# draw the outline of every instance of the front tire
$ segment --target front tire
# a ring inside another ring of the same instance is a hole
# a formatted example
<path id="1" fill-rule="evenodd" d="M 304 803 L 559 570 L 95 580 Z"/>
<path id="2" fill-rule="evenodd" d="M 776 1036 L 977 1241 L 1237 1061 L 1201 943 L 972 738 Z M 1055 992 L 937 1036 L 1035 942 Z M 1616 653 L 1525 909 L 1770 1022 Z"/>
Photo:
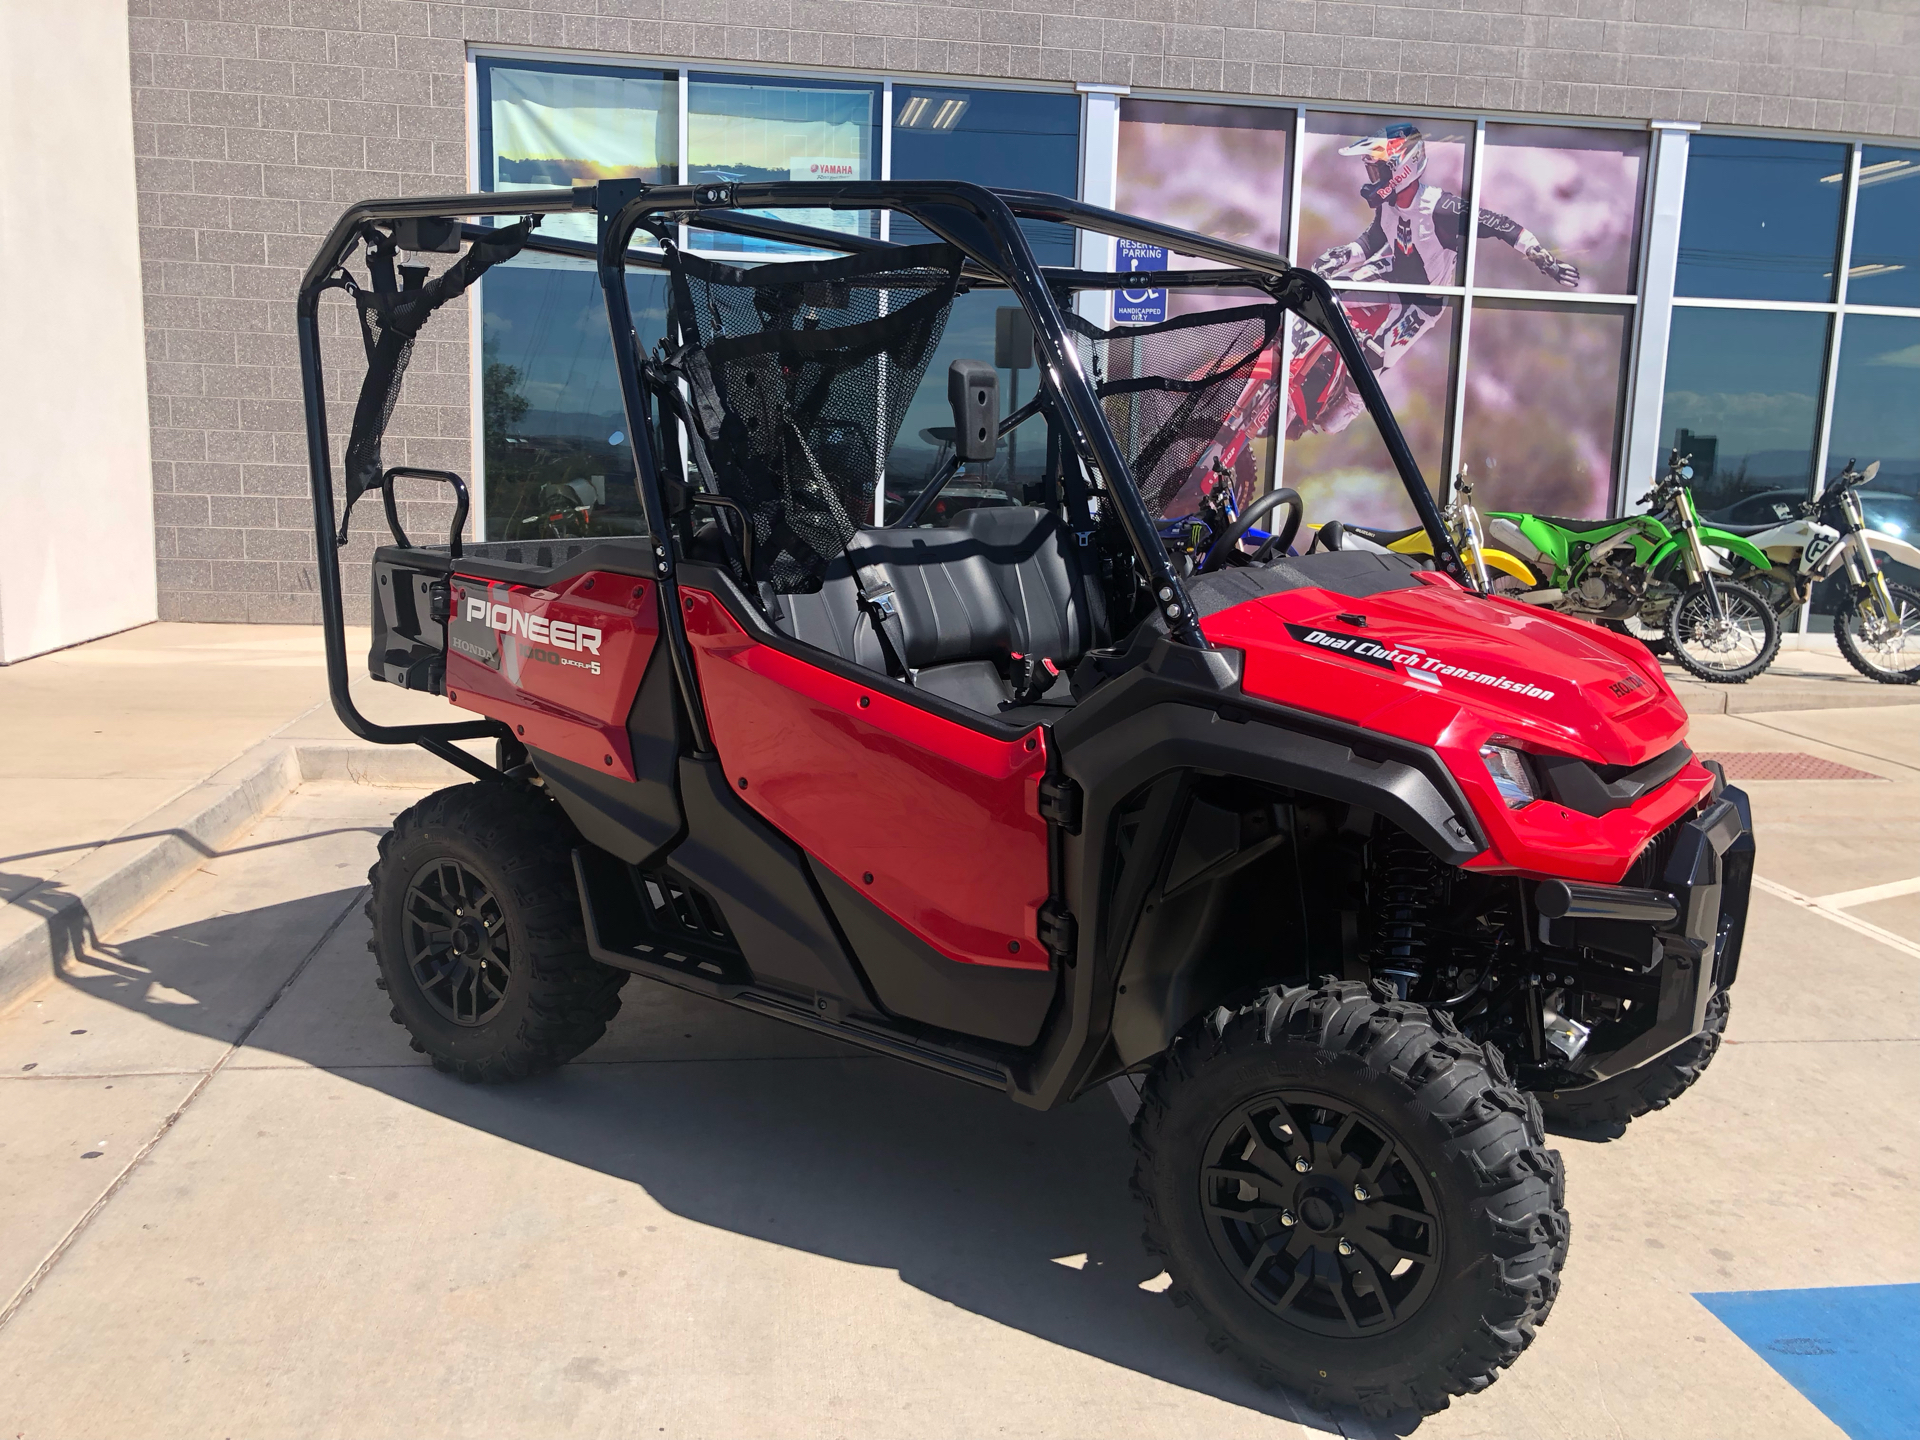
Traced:
<path id="1" fill-rule="evenodd" d="M 1497 1053 L 1468 1043 L 1443 1013 L 1409 1002 L 1382 1001 L 1358 983 L 1326 983 L 1318 988 L 1268 992 L 1240 1011 L 1218 1010 L 1179 1035 L 1145 1085 L 1133 1132 L 1138 1159 L 1133 1187 L 1145 1210 L 1147 1250 L 1165 1260 L 1175 1301 L 1196 1311 L 1216 1349 L 1232 1349 L 1265 1378 L 1305 1392 L 1316 1404 L 1352 1404 L 1377 1417 L 1412 1407 L 1433 1414 L 1458 1395 L 1482 1390 L 1529 1345 L 1556 1297 L 1569 1232 L 1560 1157 L 1547 1147 L 1538 1107 L 1511 1086 Z"/>
<path id="2" fill-rule="evenodd" d="M 1874 603 L 1869 596 L 1858 596 L 1847 610 L 1835 615 L 1833 624 L 1836 643 L 1849 662 L 1860 674 L 1883 684 L 1913 684 L 1920 680 L 1920 593 L 1906 585 L 1888 583 L 1895 606 L 1898 623 L 1890 627 L 1870 608 Z"/>
<path id="3" fill-rule="evenodd" d="M 1579 1090 L 1536 1094 L 1545 1117 L 1573 1129 L 1608 1124 L 1625 1124 L 1652 1111 L 1666 1107 L 1700 1078 L 1721 1045 L 1730 1010 L 1730 995 L 1723 989 L 1710 1000 L 1703 1030 L 1665 1054 L 1621 1074 Z"/>
<path id="4" fill-rule="evenodd" d="M 588 955 L 570 852 L 578 841 L 552 801 L 507 782 L 485 782 L 444 789 L 403 812 L 380 843 L 366 909 L 382 986 L 392 1001 L 391 1018 L 410 1032 L 415 1049 L 428 1054 L 436 1067 L 472 1083 L 522 1079 L 568 1062 L 599 1039 L 617 1010 L 626 972 L 602 965 Z"/>
<path id="5" fill-rule="evenodd" d="M 1672 658 L 1696 678 L 1712 683 L 1741 683 L 1763 672 L 1774 659 L 1781 641 L 1775 614 L 1758 595 L 1746 587 L 1730 581 L 1716 580 L 1713 585 L 1725 618 L 1717 618 L 1705 582 L 1698 582 L 1683 589 L 1670 606 L 1667 621 L 1667 639 Z"/>

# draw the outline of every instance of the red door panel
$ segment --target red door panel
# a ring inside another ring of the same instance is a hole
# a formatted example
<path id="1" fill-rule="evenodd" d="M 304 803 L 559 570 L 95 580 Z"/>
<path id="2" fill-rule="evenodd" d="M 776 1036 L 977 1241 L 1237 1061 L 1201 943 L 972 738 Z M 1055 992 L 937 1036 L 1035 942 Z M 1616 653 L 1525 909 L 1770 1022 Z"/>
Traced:
<path id="1" fill-rule="evenodd" d="M 658 633 L 657 601 L 650 581 L 595 571 L 563 582 L 555 589 L 536 589 L 457 574 L 453 577 L 446 666 L 448 698 L 467 708 L 515 726 L 525 745 L 631 780 L 634 776 L 626 722 Z"/>
<path id="2" fill-rule="evenodd" d="M 1046 768 L 1044 733 L 1003 741 L 925 712 L 882 685 L 864 686 L 753 640 L 709 593 L 683 588 L 687 625 L 713 740 L 727 775 L 749 805 L 828 868 L 947 957 L 960 962 L 1044 969 L 1049 958 L 1036 939 L 1036 916 L 1048 893 L 1047 833 L 1038 811 L 1038 787 Z"/>

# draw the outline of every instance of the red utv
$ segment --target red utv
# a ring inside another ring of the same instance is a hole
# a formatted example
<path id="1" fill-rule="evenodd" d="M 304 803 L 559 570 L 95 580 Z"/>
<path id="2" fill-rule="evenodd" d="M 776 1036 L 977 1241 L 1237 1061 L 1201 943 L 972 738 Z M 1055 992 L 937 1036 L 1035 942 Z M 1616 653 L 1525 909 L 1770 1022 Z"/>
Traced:
<path id="1" fill-rule="evenodd" d="M 599 1038 L 636 973 L 1050 1107 L 1118 1080 L 1138 1086 L 1136 1180 L 1148 1246 L 1219 1345 L 1322 1402 L 1433 1410 L 1485 1386 L 1528 1345 L 1555 1298 L 1569 1234 L 1559 1156 L 1546 1146 L 1541 1112 L 1621 1120 L 1668 1101 L 1712 1056 L 1737 968 L 1753 856 L 1746 798 L 1685 745 L 1686 716 L 1642 647 L 1586 623 L 1473 593 L 1419 472 L 1327 284 L 1266 254 L 1054 197 L 941 182 L 660 186 L 613 180 L 594 187 L 360 204 L 344 214 L 304 279 L 299 324 L 331 691 L 344 722 L 369 740 L 421 744 L 477 777 L 409 809 L 382 841 L 369 908 L 381 981 L 416 1047 L 465 1080 L 514 1080 L 568 1061 Z M 382 467 L 381 436 L 421 327 L 486 268 L 524 250 L 581 257 L 599 267 L 646 532 L 462 544 L 466 489 L 458 475 Z M 1434 555 L 1292 554 L 1301 501 L 1279 490 L 1226 522 L 1168 526 L 1167 505 L 1202 492 L 1224 423 L 1299 324 L 1317 329 L 1352 373 Z M 335 503 L 321 369 L 320 299 L 333 288 L 352 298 L 369 357 L 343 465 L 345 506 L 378 489 L 394 536 L 374 554 L 372 673 L 482 717 L 419 728 L 374 726 L 348 700 Z M 1106 297 L 1132 276 L 1037 266 L 1020 226 L 1053 223 L 1164 246 L 1215 265 L 1155 279 L 1208 305 L 1153 325 L 1108 329 Z M 1041 382 L 1031 401 L 1003 415 L 991 362 L 931 363 L 958 294 L 997 291 L 1030 319 Z M 951 404 L 952 450 L 898 516 L 875 517 L 890 449 L 923 385 Z M 409 474 L 453 486 L 458 512 L 446 546 L 408 541 L 394 491 Z M 904 216 L 928 242 L 904 245 L 780 221 L 782 207 Z M 1045 475 L 1022 488 L 996 466 L 1002 435 L 1035 419 L 1046 428 Z M 787 247 L 763 263 L 727 263 L 682 248 L 689 225 Z M 670 293 L 664 334 L 637 334 L 625 277 L 663 271 Z M 541 236 L 540 216 L 594 214 L 598 245 Z M 1002 503 L 935 504 L 955 477 Z M 1238 543 L 1256 521 L 1288 511 L 1252 555 Z M 451 742 L 494 737 L 497 766 Z"/>

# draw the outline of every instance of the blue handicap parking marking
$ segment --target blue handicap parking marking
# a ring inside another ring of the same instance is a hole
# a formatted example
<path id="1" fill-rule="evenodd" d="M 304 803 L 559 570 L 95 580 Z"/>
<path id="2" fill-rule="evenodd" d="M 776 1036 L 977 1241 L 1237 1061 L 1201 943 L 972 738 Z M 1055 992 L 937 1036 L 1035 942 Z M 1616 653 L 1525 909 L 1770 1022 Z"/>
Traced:
<path id="1" fill-rule="evenodd" d="M 1854 1440 L 1911 1440 L 1920 1433 L 1920 1284 L 1695 1294 L 1696 1299 Z"/>

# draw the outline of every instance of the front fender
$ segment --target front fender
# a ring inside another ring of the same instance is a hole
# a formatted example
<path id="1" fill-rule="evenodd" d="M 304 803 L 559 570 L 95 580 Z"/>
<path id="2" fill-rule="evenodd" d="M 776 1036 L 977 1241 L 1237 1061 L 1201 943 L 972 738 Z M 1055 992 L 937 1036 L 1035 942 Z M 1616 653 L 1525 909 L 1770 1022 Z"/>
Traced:
<path id="1" fill-rule="evenodd" d="M 1530 588 L 1536 584 L 1535 577 L 1527 565 L 1516 557 L 1502 550 L 1482 547 L 1481 558 L 1487 566 L 1497 569 L 1518 580 Z"/>
<path id="2" fill-rule="evenodd" d="M 1889 560 L 1920 570 L 1920 549 L 1883 532 L 1869 529 L 1864 534 L 1871 549 L 1885 560 Z"/>

